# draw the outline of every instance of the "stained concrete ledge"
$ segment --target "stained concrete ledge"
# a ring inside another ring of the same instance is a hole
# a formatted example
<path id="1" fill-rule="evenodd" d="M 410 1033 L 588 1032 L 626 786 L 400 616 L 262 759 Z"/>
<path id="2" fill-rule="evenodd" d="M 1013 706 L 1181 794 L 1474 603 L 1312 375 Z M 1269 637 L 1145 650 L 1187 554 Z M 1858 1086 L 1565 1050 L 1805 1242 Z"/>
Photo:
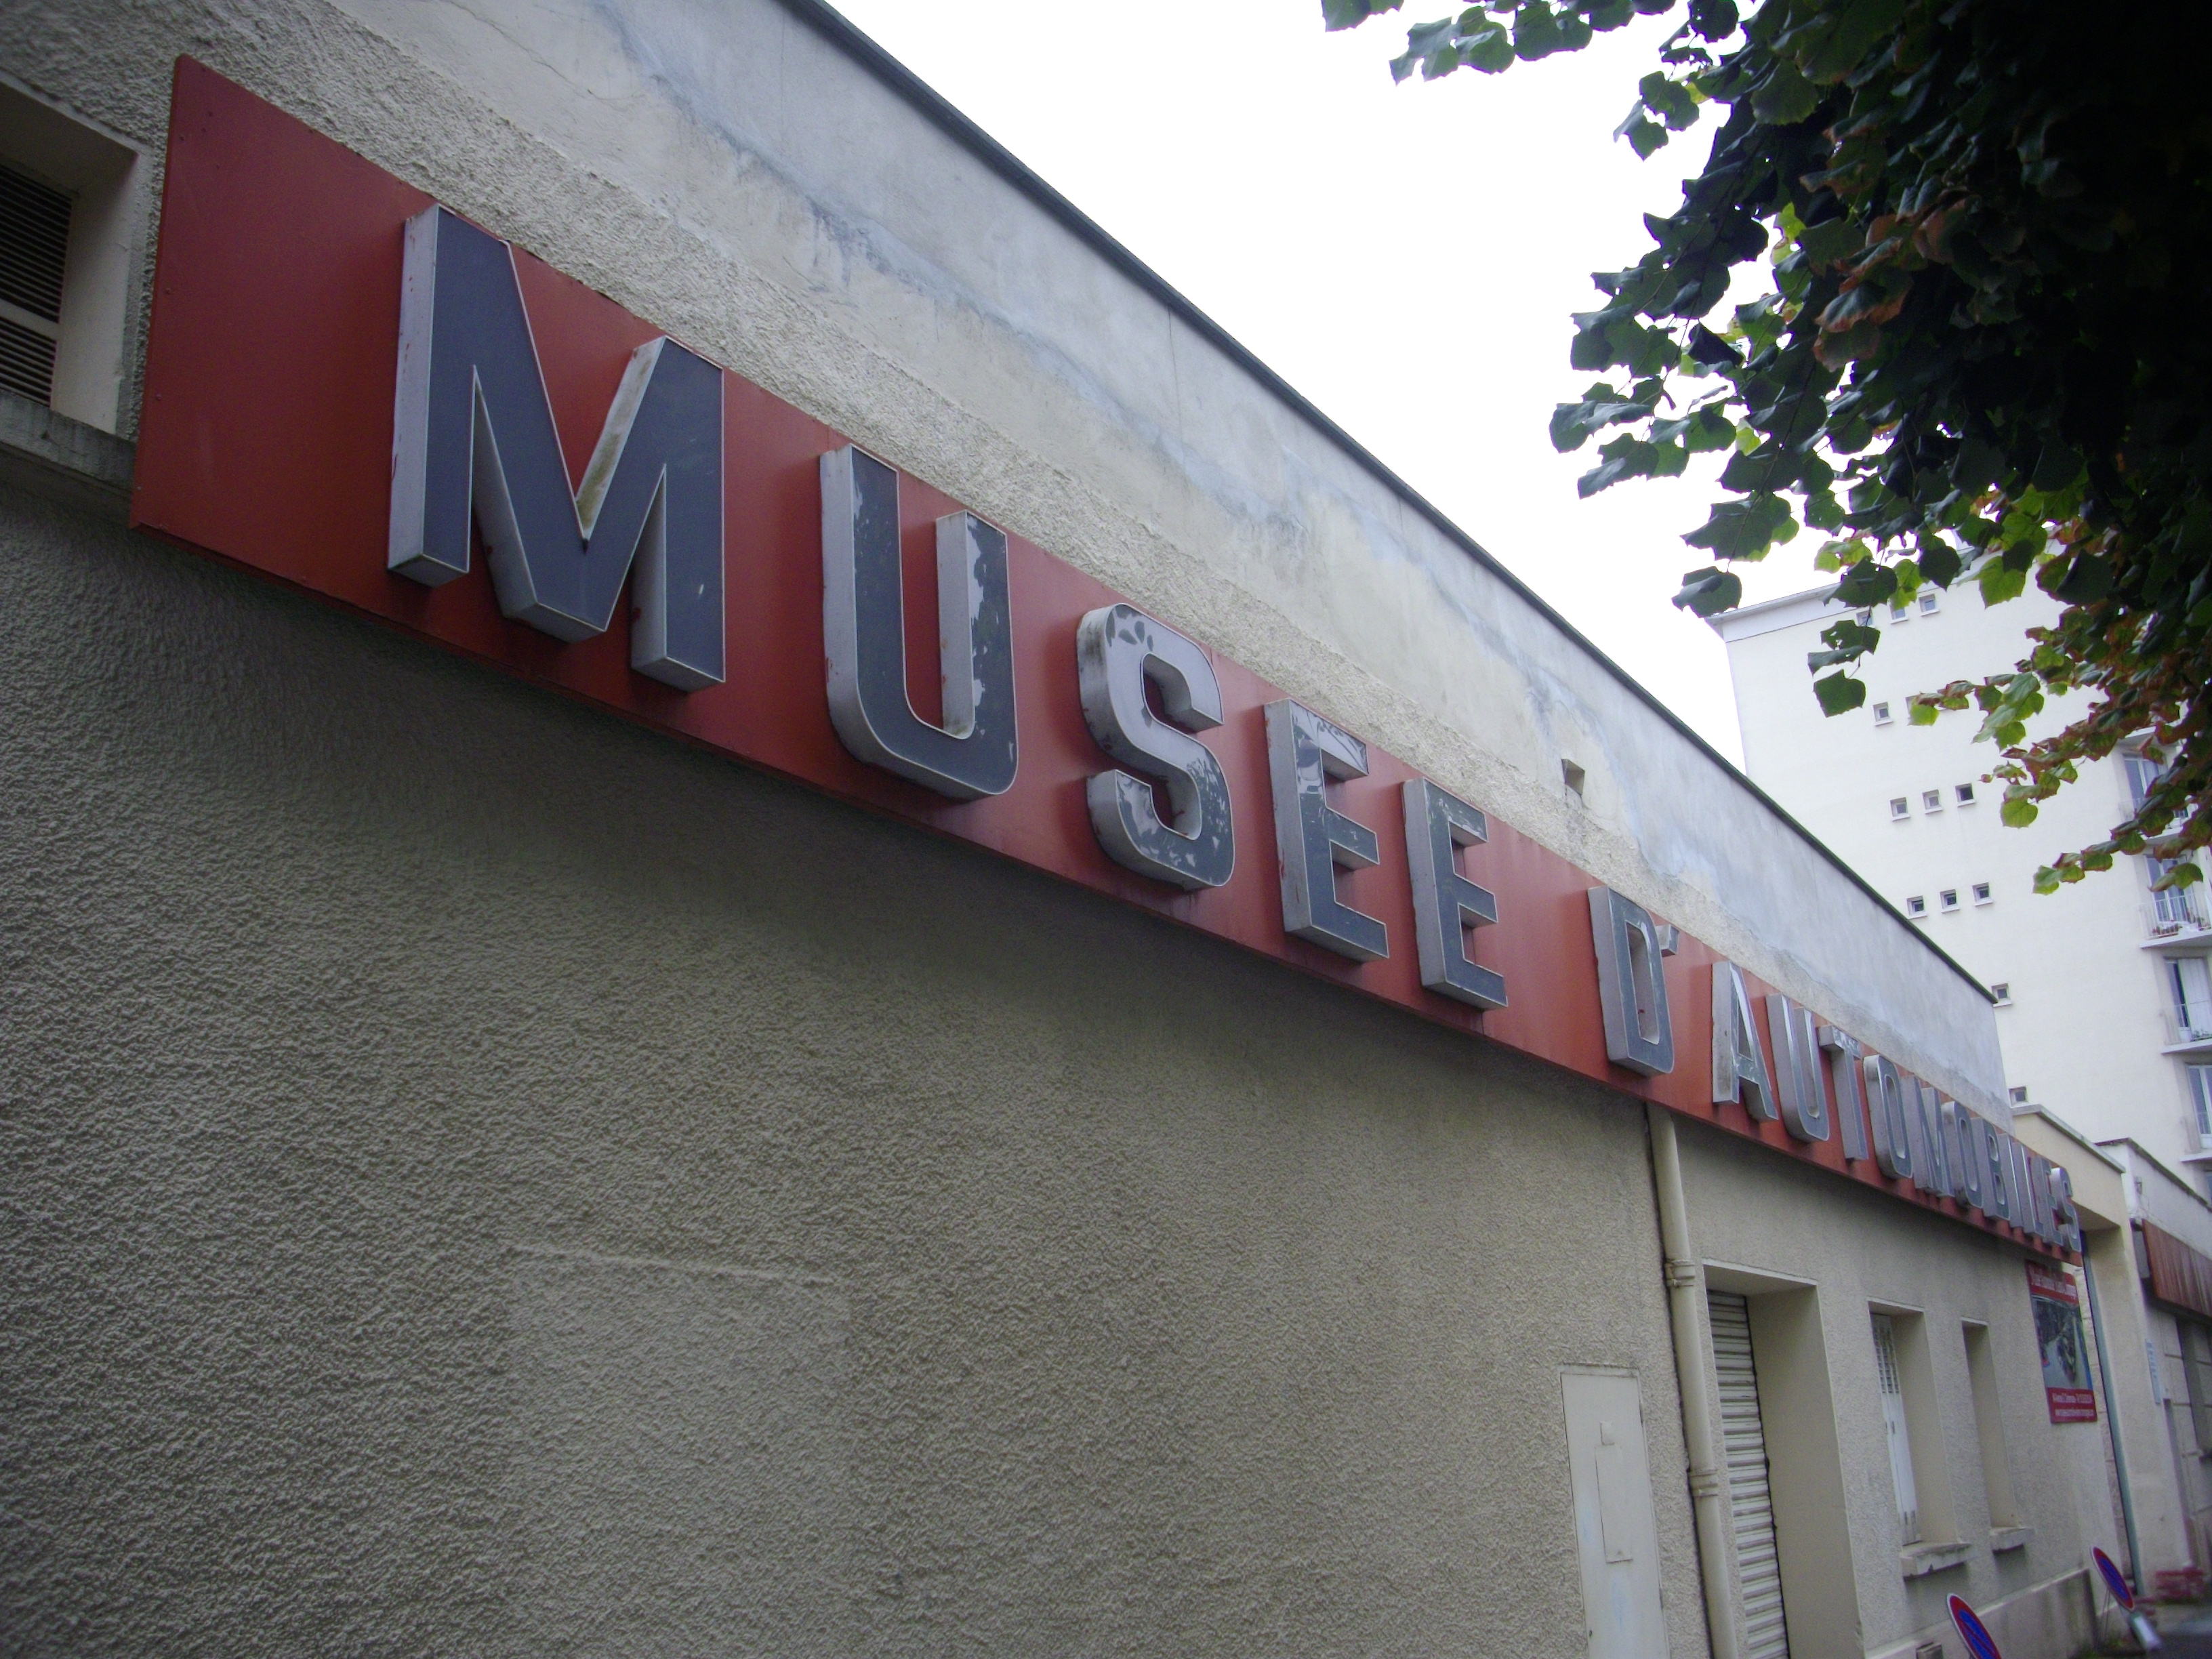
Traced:
<path id="1" fill-rule="evenodd" d="M 134 444 L 64 415 L 22 395 L 0 388 L 0 486 L 23 489 L 118 523 L 127 520 L 135 462 Z"/>

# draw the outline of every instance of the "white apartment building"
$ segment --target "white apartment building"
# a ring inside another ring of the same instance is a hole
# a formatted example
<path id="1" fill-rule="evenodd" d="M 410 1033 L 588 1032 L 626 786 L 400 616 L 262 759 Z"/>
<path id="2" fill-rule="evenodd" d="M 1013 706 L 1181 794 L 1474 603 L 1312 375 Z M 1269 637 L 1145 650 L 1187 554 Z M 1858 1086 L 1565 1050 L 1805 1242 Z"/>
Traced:
<path id="1" fill-rule="evenodd" d="M 1970 583 L 1943 592 L 1924 588 L 1910 605 L 1887 609 L 1881 647 L 1864 664 L 1869 697 L 1861 709 L 1830 720 L 1812 696 L 1806 664 L 1823 628 L 1846 612 L 1822 588 L 1747 607 L 1715 621 L 1728 647 L 1748 774 L 1992 992 L 2014 1104 L 2046 1105 L 2098 1143 L 2127 1139 L 2212 1191 L 2212 936 L 2203 888 L 2153 892 L 2159 862 L 2140 856 L 2049 896 L 2033 891 L 2033 872 L 2061 854 L 2106 837 L 2154 775 L 2154 763 L 2134 753 L 2091 765 L 2025 830 L 2006 829 L 1999 815 L 2003 785 L 1984 781 L 2000 757 L 1991 744 L 1974 742 L 1978 712 L 1944 713 L 1932 727 L 1908 722 L 1910 695 L 2006 669 L 2022 653 L 2023 629 L 2053 619 L 2059 606 L 2039 591 L 1990 608 Z M 2058 730 L 2080 703 L 2056 699 L 2031 726 L 2032 735 Z"/>

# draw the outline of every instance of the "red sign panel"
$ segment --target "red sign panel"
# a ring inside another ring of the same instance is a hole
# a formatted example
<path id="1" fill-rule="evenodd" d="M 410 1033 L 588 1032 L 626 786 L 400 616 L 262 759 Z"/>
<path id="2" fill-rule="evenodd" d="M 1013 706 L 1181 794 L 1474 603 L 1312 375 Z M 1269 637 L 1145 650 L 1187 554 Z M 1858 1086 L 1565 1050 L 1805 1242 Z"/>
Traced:
<path id="1" fill-rule="evenodd" d="M 957 803 L 853 757 L 833 729 L 825 690 L 820 457 L 848 441 L 831 428 L 732 374 L 723 373 L 726 681 L 684 692 L 631 671 L 626 606 L 604 635 L 567 643 L 501 616 L 481 545 L 468 575 L 428 588 L 386 570 L 404 227 L 432 198 L 188 58 L 177 68 L 132 523 L 421 638 L 780 776 L 1031 866 L 1452 1027 L 1490 1040 L 2027 1243 L 2025 1234 L 1844 1156 L 1839 1139 L 1807 1144 L 1708 1096 L 1713 951 L 1686 935 L 1664 967 L 1678 1064 L 1672 1074 L 1645 1078 L 1607 1061 L 1584 872 L 1493 817 L 1487 842 L 1465 849 L 1465 875 L 1498 895 L 1498 922 L 1475 933 L 1477 959 L 1504 976 L 1510 1006 L 1484 1012 L 1422 988 L 1400 793 L 1414 769 L 1378 749 L 1334 804 L 1377 835 L 1381 862 L 1338 877 L 1343 901 L 1388 924 L 1389 955 L 1358 963 L 1284 932 L 1263 713 L 1279 690 L 1212 653 L 1227 717 L 1204 738 L 1224 770 L 1239 828 L 1236 873 L 1223 887 L 1187 893 L 1134 874 L 1106 858 L 1091 829 L 1085 781 L 1112 765 L 1087 728 L 1079 696 L 1075 632 L 1083 616 L 1121 597 L 1027 540 L 1007 538 L 1020 765 L 1005 794 Z M 518 249 L 515 262 L 556 425 L 576 483 L 635 349 L 662 331 Z M 909 660 L 935 659 L 928 626 L 935 521 L 958 504 L 922 480 L 901 476 L 899 519 L 908 574 Z M 937 692 L 916 679 L 913 701 L 926 714 Z"/>
<path id="2" fill-rule="evenodd" d="M 2098 1416 L 2076 1289 L 2070 1274 L 2032 1261 L 2025 1263 L 2051 1421 L 2056 1424 L 2095 1422 Z"/>

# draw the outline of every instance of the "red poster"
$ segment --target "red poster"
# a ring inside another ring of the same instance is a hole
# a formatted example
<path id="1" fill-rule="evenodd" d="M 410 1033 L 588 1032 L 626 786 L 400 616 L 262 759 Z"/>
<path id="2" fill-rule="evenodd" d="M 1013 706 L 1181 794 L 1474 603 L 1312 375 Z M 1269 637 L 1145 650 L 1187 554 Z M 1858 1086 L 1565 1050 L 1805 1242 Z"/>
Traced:
<path id="1" fill-rule="evenodd" d="M 2030 1261 L 2026 1266 L 2051 1421 L 2060 1424 L 2098 1421 L 2076 1287 L 2069 1273 Z"/>

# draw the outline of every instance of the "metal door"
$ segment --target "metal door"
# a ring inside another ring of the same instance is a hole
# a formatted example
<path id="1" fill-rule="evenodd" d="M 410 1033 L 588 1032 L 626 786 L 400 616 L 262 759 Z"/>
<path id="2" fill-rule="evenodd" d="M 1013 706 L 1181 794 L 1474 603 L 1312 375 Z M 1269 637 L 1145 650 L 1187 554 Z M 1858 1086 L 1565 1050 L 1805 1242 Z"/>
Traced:
<path id="1" fill-rule="evenodd" d="M 1740 1294 L 1716 1291 L 1709 1292 L 1709 1307 L 1723 1434 L 1725 1468 L 1739 1588 L 1745 1625 L 1744 1659 L 1787 1659 L 1789 1651 L 1762 1413 L 1758 1390 L 1747 1298 Z"/>
<path id="2" fill-rule="evenodd" d="M 1632 1373 L 1567 1370 L 1562 1376 L 1573 1502 L 1589 1659 L 1663 1659 L 1668 1647 L 1661 1603 L 1656 1519 L 1645 1451 L 1638 1380 Z"/>

